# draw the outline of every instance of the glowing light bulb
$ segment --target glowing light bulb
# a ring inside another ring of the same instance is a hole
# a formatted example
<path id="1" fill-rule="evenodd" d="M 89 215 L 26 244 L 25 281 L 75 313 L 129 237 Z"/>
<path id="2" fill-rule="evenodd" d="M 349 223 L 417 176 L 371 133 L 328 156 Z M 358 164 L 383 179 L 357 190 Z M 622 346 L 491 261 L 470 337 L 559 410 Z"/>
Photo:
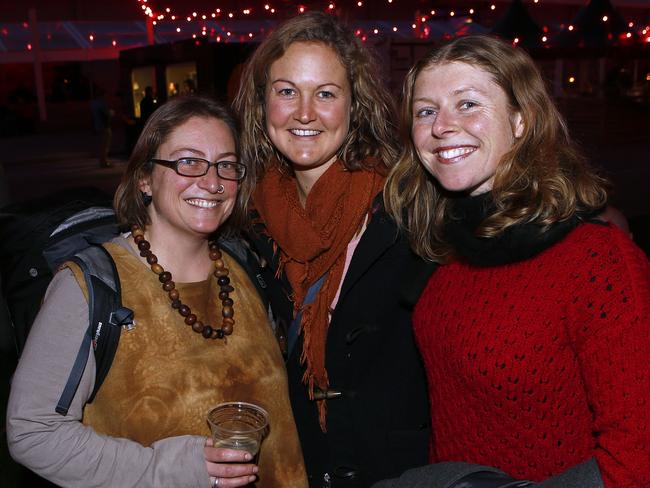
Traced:
<path id="1" fill-rule="evenodd" d="M 415 28 L 417 27 L 415 23 L 413 23 L 412 26 L 413 29 L 417 29 Z"/>
<path id="2" fill-rule="evenodd" d="M 176 18 L 175 14 L 174 16 L 173 14 L 171 17 L 171 20 L 175 20 Z"/>
<path id="3" fill-rule="evenodd" d="M 177 27 L 176 30 L 177 33 L 180 33 L 181 32 L 181 28 L 179 27 Z"/>
<path id="4" fill-rule="evenodd" d="M 471 15 L 474 14 L 474 10 L 473 8 L 469 10 L 469 14 Z"/>
<path id="5" fill-rule="evenodd" d="M 299 10 L 300 13 L 304 13 L 305 9 L 305 7 L 304 6 L 300 6 L 298 10 Z"/>
<path id="6" fill-rule="evenodd" d="M 28 43 L 26 47 L 27 47 L 28 50 L 32 50 L 32 44 Z"/>
<path id="7" fill-rule="evenodd" d="M 602 21 L 605 22 L 608 20 L 608 15 L 607 17 L 606 15 L 602 17 Z"/>
<path id="8" fill-rule="evenodd" d="M 379 33 L 379 31 L 376 27 L 375 29 L 374 27 L 373 32 L 375 35 Z"/>
<path id="9" fill-rule="evenodd" d="M 514 43 L 517 44 L 519 43 L 519 38 L 515 37 L 513 40 Z"/>
<path id="10" fill-rule="evenodd" d="M 331 2 L 328 6 L 329 9 L 332 10 L 335 8 L 334 4 L 332 3 Z"/>
<path id="11" fill-rule="evenodd" d="M 571 76 L 571 78 L 570 76 L 568 80 L 569 82 L 570 83 L 574 83 L 575 81 L 575 77 Z"/>
<path id="12" fill-rule="evenodd" d="M 635 25 L 634 24 L 633 22 L 629 22 L 628 27 L 631 28 Z"/>
<path id="13" fill-rule="evenodd" d="M 234 15 L 231 11 L 228 15 L 229 18 L 233 18 L 234 16 Z"/>
<path id="14" fill-rule="evenodd" d="M 427 18 L 426 20 L 426 16 L 425 18 L 424 16 L 420 18 L 421 22 L 426 22 Z"/>
<path id="15" fill-rule="evenodd" d="M 362 1 L 358 1 L 357 4 L 358 7 L 362 7 L 363 6 L 363 2 Z"/>
<path id="16" fill-rule="evenodd" d="M 453 17 L 455 16 L 455 12 L 454 11 L 450 11 L 450 16 Z"/>
<path id="17" fill-rule="evenodd" d="M 90 34 L 92 35 L 89 35 L 89 39 L 90 41 L 94 41 L 94 35 Z"/>
<path id="18" fill-rule="evenodd" d="M 631 38 L 632 36 L 632 35 L 629 31 L 626 35 L 627 38 Z"/>
<path id="19" fill-rule="evenodd" d="M 433 17 L 436 13 L 435 10 L 431 10 L 431 14 Z"/>
<path id="20" fill-rule="evenodd" d="M 542 38 L 542 42 L 547 42 L 547 36 L 543 36 Z"/>
<path id="21" fill-rule="evenodd" d="M 167 13 L 170 13 L 170 8 L 169 7 L 165 9 Z"/>
<path id="22" fill-rule="evenodd" d="M 397 32 L 398 30 L 399 29 L 395 26 L 393 26 L 392 30 L 394 31 L 392 32 Z"/>
<path id="23" fill-rule="evenodd" d="M 249 38 L 253 38 L 253 33 L 249 33 L 248 36 Z"/>
<path id="24" fill-rule="evenodd" d="M 490 7 L 490 9 L 494 11 L 496 8 L 496 7 L 493 3 Z"/>
<path id="25" fill-rule="evenodd" d="M 154 20 L 152 23 L 154 26 L 157 25 L 157 21 Z"/>
<path id="26" fill-rule="evenodd" d="M 568 29 L 569 31 L 573 31 L 574 30 L 574 26 L 573 25 L 569 25 Z"/>

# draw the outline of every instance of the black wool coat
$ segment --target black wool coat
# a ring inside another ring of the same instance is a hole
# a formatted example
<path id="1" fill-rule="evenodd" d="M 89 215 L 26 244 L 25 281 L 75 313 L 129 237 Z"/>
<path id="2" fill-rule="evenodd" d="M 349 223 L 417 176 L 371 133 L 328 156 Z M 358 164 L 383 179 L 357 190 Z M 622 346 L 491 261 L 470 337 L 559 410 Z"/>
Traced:
<path id="1" fill-rule="evenodd" d="M 327 401 L 327 432 L 323 433 L 319 426 L 316 402 L 309 399 L 307 389 L 302 380 L 304 369 L 300 362 L 302 344 L 300 337 L 287 359 L 290 396 L 311 487 L 369 487 L 374 481 L 397 476 L 407 469 L 426 464 L 428 459 L 429 413 L 425 374 L 414 340 L 411 324 L 412 308 L 432 269 L 411 251 L 404 236 L 398 235 L 395 224 L 385 211 L 380 194 L 375 201 L 375 210 L 351 260 L 328 331 L 326 350 L 326 366 L 330 382 L 330 397 Z M 277 256 L 272 255 L 272 241 L 258 235 L 254 238 L 258 248 L 270 263 L 277 263 Z M 291 306 L 287 300 L 283 321 L 290 323 Z"/>

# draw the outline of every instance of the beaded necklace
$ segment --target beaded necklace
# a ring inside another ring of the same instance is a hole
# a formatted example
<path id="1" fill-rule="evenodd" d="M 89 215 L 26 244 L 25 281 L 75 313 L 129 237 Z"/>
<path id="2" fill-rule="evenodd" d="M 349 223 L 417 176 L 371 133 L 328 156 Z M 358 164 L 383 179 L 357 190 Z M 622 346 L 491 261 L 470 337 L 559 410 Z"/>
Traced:
<path id="1" fill-rule="evenodd" d="M 143 229 L 134 224 L 131 228 L 133 238 L 142 256 L 150 266 L 152 271 L 157 274 L 164 290 L 171 301 L 171 307 L 176 310 L 184 319 L 185 324 L 191 326 L 192 330 L 207 339 L 223 339 L 227 336 L 232 334 L 234 323 L 234 302 L 228 295 L 234 291 L 234 287 L 230 284 L 229 271 L 225 266 L 221 253 L 216 242 L 209 242 L 209 256 L 215 265 L 214 275 L 220 288 L 219 298 L 222 303 L 222 323 L 220 328 L 213 327 L 200 321 L 188 305 L 182 303 L 179 293 L 172 278 L 172 274 L 160 265 L 156 256 L 150 249 L 150 243 L 146 240 Z"/>

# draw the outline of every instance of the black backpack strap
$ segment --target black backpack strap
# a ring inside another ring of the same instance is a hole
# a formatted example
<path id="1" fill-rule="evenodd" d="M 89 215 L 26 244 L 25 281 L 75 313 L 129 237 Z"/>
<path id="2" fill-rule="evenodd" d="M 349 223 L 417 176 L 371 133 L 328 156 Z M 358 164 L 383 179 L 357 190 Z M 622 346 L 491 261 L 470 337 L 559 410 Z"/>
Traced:
<path id="1" fill-rule="evenodd" d="M 288 298 L 288 294 L 275 276 L 274 271 L 256 245 L 256 242 L 247 235 L 248 239 L 234 238 L 219 238 L 218 245 L 239 263 L 246 271 L 257 290 L 266 310 L 270 312 L 270 318 L 273 324 L 273 330 L 282 352 L 286 357 L 287 349 L 287 333 L 293 314 L 292 304 Z"/>
<path id="2" fill-rule="evenodd" d="M 110 369 L 119 341 L 122 325 L 130 329 L 133 325 L 133 312 L 129 309 L 122 307 L 120 281 L 114 261 L 108 252 L 101 246 L 92 246 L 79 252 L 69 260 L 78 265 L 83 272 L 88 293 L 89 307 L 89 324 L 63 392 L 56 407 L 57 414 L 66 415 L 84 372 L 90 347 L 92 346 L 95 354 L 96 370 L 94 388 L 87 402 L 91 403 Z"/>

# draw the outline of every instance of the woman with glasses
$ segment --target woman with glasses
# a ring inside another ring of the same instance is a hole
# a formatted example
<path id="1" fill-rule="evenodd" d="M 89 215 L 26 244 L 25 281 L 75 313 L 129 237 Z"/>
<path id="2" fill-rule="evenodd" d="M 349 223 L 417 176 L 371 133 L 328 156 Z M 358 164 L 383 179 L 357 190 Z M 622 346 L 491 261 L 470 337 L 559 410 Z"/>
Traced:
<path id="1" fill-rule="evenodd" d="M 261 487 L 306 487 L 302 456 L 288 398 L 287 383 L 282 356 L 261 298 L 239 257 L 227 250 L 246 250 L 236 236 L 245 221 L 247 200 L 251 190 L 251 176 L 238 157 L 238 136 L 234 119 L 222 105 L 204 97 L 177 98 L 160 107 L 149 119 L 139 139 L 114 200 L 118 220 L 131 231 L 103 245 L 116 263 L 121 284 L 123 305 L 134 311 L 135 328 L 122 333 L 112 367 L 92 403 L 86 403 L 94 386 L 95 358 L 90 353 L 83 376 L 67 416 L 54 411 L 88 323 L 87 291 L 78 268 L 69 262 L 54 277 L 32 329 L 14 379 L 8 409 L 7 432 L 11 456 L 43 477 L 63 486 L 237 487 L 252 484 Z M 213 447 L 205 417 L 212 406 L 227 401 L 242 401 L 256 404 L 268 411 L 270 428 L 256 463 L 248 452 Z"/>

